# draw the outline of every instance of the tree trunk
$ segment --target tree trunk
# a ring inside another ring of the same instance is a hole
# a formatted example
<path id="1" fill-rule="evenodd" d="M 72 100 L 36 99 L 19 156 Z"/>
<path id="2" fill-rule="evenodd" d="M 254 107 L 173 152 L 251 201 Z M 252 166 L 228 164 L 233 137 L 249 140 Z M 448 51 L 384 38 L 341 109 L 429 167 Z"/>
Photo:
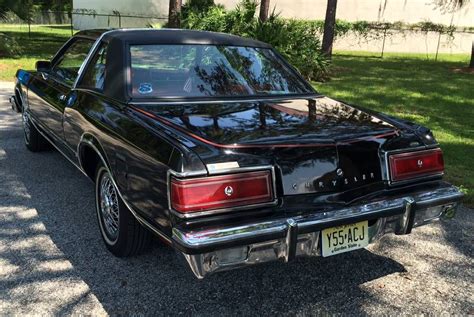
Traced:
<path id="1" fill-rule="evenodd" d="M 474 40 L 472 43 L 471 56 L 471 58 L 469 66 L 469 68 L 474 68 Z"/>
<path id="2" fill-rule="evenodd" d="M 55 23 L 58 24 L 63 24 L 63 12 L 58 9 L 54 11 L 55 13 L 54 12 L 55 18 Z M 49 18 L 49 13 L 48 16 Z"/>
<path id="3" fill-rule="evenodd" d="M 180 15 L 182 3 L 182 0 L 169 0 L 169 12 L 168 23 L 168 27 L 173 28 L 179 28 L 180 26 Z"/>
<path id="4" fill-rule="evenodd" d="M 270 0 L 261 0 L 260 5 L 260 10 L 259 17 L 260 21 L 265 22 L 268 18 L 270 2 Z"/>
<path id="5" fill-rule="evenodd" d="M 332 54 L 332 49 L 334 37 L 336 17 L 337 0 L 327 0 L 327 7 L 324 27 L 324 31 L 322 45 L 322 53 L 326 55 L 330 59 Z"/>

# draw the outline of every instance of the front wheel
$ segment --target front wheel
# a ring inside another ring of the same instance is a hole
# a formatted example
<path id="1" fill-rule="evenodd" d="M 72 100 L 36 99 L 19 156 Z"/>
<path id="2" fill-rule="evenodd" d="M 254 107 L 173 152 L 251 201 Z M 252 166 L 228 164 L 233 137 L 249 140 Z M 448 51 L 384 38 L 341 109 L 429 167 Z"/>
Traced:
<path id="1" fill-rule="evenodd" d="M 95 182 L 96 202 L 96 206 L 97 216 L 102 237 L 106 246 L 110 252 L 119 257 L 131 256 L 139 253 L 145 250 L 150 242 L 150 232 L 138 222 L 124 203 L 120 196 L 109 172 L 103 165 L 99 165 L 96 172 Z"/>

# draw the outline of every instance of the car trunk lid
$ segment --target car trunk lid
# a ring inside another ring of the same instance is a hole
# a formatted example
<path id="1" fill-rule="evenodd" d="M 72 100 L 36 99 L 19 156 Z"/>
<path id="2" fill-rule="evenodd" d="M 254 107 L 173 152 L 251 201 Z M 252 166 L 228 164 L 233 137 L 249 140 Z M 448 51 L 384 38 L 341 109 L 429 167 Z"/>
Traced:
<path id="1" fill-rule="evenodd" d="M 221 155 L 217 160 L 224 161 L 231 157 L 241 166 L 246 166 L 245 157 L 263 157 L 271 164 L 279 167 L 284 196 L 310 193 L 337 192 L 352 188 L 364 186 L 381 180 L 379 150 L 382 144 L 398 134 L 398 130 L 391 124 L 366 112 L 326 97 L 306 99 L 291 99 L 272 101 L 263 101 L 204 103 L 147 106 L 146 111 L 152 112 L 160 121 L 175 128 L 197 142 L 222 150 L 229 149 L 233 153 L 227 156 Z M 200 155 L 205 164 L 215 163 L 217 157 Z"/>

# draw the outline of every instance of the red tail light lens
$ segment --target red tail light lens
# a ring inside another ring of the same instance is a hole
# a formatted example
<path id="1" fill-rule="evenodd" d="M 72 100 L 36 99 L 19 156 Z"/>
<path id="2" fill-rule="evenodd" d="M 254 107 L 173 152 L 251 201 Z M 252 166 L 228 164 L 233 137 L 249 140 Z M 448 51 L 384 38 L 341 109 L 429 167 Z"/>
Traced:
<path id="1" fill-rule="evenodd" d="M 272 202 L 274 198 L 273 194 L 271 174 L 270 171 L 253 172 L 184 180 L 171 178 L 171 189 L 170 193 L 171 207 L 175 210 L 181 213 L 190 213 L 218 209 Z"/>
<path id="2" fill-rule="evenodd" d="M 404 153 L 392 155 L 389 158 L 391 178 L 392 181 L 396 181 L 405 180 L 422 176 L 427 176 L 441 174 L 444 170 L 444 164 L 443 155 L 441 149 L 435 149 L 433 150 L 422 151 L 416 152 Z"/>

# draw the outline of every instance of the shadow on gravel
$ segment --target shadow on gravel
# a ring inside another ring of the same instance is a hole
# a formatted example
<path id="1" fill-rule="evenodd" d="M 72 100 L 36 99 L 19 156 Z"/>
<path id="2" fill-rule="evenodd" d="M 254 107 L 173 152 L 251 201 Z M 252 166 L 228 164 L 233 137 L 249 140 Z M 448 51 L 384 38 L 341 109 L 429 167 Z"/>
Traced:
<path id="1" fill-rule="evenodd" d="M 5 289 L 16 283 L 38 283 L 69 275 L 84 280 L 109 314 L 150 314 L 155 313 L 176 314 L 180 313 L 223 314 L 249 314 L 339 312 L 362 315 L 361 305 L 366 301 L 378 301 L 359 286 L 364 283 L 392 273 L 406 271 L 402 265 L 390 259 L 362 250 L 330 258 L 301 258 L 289 264 L 271 263 L 212 275 L 207 279 L 200 281 L 195 278 L 181 259 L 173 250 L 156 243 L 148 254 L 128 259 L 115 258 L 103 247 L 96 221 L 93 200 L 93 184 L 55 151 L 34 154 L 22 149 L 6 150 L 6 154 L 9 159 L 18 162 L 6 173 L 24 186 L 30 198 L 18 198 L 24 208 L 36 208 L 39 217 L 24 219 L 20 217 L 10 219 L 3 229 L 8 229 L 10 223 L 12 230 L 3 230 L 1 239 L 12 241 L 29 238 L 25 233 L 13 230 L 21 221 L 21 227 L 31 227 L 38 223 L 43 223 L 47 232 L 32 231 L 32 235 L 48 235 L 72 265 L 71 269 L 35 273 L 29 274 L 26 280 L 14 280 L 0 281 L 0 288 Z M 62 315 L 72 312 L 75 306 L 88 292 L 72 299 L 57 312 Z M 23 260 L 16 255 L 0 252 L 0 257 L 13 264 Z M 34 266 L 56 259 L 35 254 Z M 19 250 L 27 255 L 31 250 Z M 0 207 L 8 207 L 1 200 Z M 35 161 L 35 168 L 30 165 L 30 161 Z M 15 188 L 7 189 L 11 193 Z"/>
<path id="2" fill-rule="evenodd" d="M 472 259 L 474 258 L 474 231 L 473 233 L 474 225 L 473 216 L 469 217 L 468 213 L 472 213 L 473 210 L 463 207 L 458 210 L 456 217 L 456 221 L 450 220 L 445 220 L 439 221 L 446 235 L 446 240 L 451 242 L 451 245 L 461 253 L 468 257 Z"/>

